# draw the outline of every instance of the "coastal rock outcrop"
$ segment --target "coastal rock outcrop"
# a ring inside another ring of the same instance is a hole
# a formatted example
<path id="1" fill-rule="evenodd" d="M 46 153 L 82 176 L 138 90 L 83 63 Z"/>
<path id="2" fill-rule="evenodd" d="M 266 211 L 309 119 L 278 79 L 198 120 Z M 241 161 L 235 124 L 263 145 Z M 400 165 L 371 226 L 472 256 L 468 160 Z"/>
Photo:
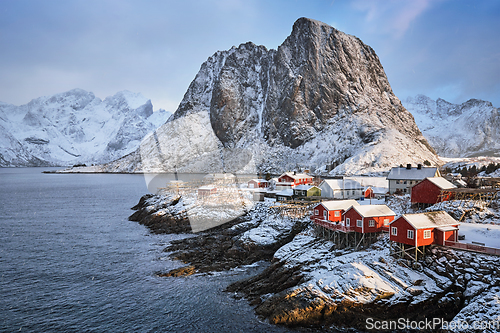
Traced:
<path id="1" fill-rule="evenodd" d="M 244 297 L 254 306 L 257 314 L 275 324 L 314 327 L 333 332 L 353 328 L 364 331 L 374 321 L 402 325 L 398 320 L 404 318 L 404 323 L 438 320 L 429 331 L 445 330 L 447 323 L 461 323 L 461 327 L 472 327 L 476 323 L 495 325 L 500 311 L 500 264 L 498 257 L 437 247 L 428 248 L 426 258 L 418 262 L 390 256 L 388 235 L 381 235 L 378 241 L 364 249 L 334 249 L 332 242 L 324 239 L 316 232 L 307 216 L 300 218 L 292 218 L 281 215 L 271 203 L 257 203 L 246 214 L 215 228 L 201 232 L 194 237 L 173 241 L 165 249 L 170 257 L 183 262 L 188 266 L 158 275 L 172 277 L 226 270 L 264 260 L 271 262 L 269 266 L 255 276 L 232 283 L 226 288 L 237 297 Z M 141 199 L 140 207 L 164 207 L 166 202 L 172 203 L 172 198 L 167 199 L 163 196 L 149 196 Z M 462 328 L 463 332 L 475 331 Z M 171 208 L 177 205 L 167 204 Z M 485 332 L 497 332 L 493 329 Z M 152 214 L 158 210 L 151 209 Z"/>

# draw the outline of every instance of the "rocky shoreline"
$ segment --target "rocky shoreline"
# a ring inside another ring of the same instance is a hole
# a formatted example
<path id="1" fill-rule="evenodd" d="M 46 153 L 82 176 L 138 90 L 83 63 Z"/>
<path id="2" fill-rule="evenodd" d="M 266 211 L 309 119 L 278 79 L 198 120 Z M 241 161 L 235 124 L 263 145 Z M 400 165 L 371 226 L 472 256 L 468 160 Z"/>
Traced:
<path id="1" fill-rule="evenodd" d="M 459 322 L 471 324 L 476 320 L 491 322 L 498 321 L 500 313 L 500 261 L 497 257 L 436 247 L 430 248 L 426 258 L 418 263 L 389 256 L 388 238 L 383 236 L 368 248 L 359 251 L 349 250 L 332 250 L 332 243 L 317 236 L 307 217 L 295 218 L 283 217 L 267 203 L 257 203 L 248 213 L 222 225 L 202 232 L 193 237 L 174 241 L 165 249 L 170 257 L 186 263 L 185 267 L 157 275 L 177 277 L 192 274 L 226 270 L 264 260 L 271 262 L 270 266 L 258 275 L 229 285 L 227 291 L 235 293 L 236 297 L 245 297 L 255 308 L 256 313 L 274 324 L 296 327 L 310 327 L 333 332 L 350 330 L 365 331 L 370 320 L 382 323 L 402 319 L 419 322 L 436 318 L 449 322 Z M 149 195 L 142 197 L 130 219 L 145 225 L 154 233 L 189 233 L 189 219 L 181 207 L 183 198 L 163 196 Z M 447 332 L 475 332 L 471 327 L 462 325 Z M 498 332 L 481 329 L 480 332 Z M 431 331 L 440 331 L 434 327 Z"/>

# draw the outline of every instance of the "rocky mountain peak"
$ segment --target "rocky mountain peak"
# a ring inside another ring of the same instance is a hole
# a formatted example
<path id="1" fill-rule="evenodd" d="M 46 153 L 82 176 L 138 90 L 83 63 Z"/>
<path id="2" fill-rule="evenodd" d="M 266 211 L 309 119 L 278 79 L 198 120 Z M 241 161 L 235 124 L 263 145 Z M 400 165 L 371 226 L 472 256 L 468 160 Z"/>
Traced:
<path id="1" fill-rule="evenodd" d="M 412 116 L 393 93 L 380 61 L 373 49 L 354 36 L 348 35 L 324 23 L 302 17 L 294 23 L 290 36 L 275 50 L 248 42 L 224 51 L 217 51 L 202 64 L 200 70 L 190 85 L 173 117 L 157 131 L 157 137 L 146 142 L 141 147 L 141 157 L 148 163 L 146 169 L 153 170 L 157 168 L 170 170 L 175 165 L 181 170 L 189 172 L 213 169 L 224 155 L 210 149 L 225 149 L 229 151 L 246 151 L 234 161 L 245 161 L 251 170 L 278 170 L 294 168 L 298 165 L 306 165 L 314 169 L 329 164 L 337 165 L 335 173 L 354 173 L 363 169 L 369 172 L 404 163 L 421 163 L 425 160 L 440 163 L 416 125 Z M 201 133 L 197 138 L 204 138 L 205 145 L 199 145 L 189 133 Z M 184 153 L 177 153 L 170 148 L 175 140 Z M 207 158 L 216 156 L 219 160 L 201 162 L 201 156 Z M 160 150 L 162 136 L 170 143 Z M 190 140 L 190 147 L 180 140 Z M 186 128 L 179 133 L 181 125 Z"/>

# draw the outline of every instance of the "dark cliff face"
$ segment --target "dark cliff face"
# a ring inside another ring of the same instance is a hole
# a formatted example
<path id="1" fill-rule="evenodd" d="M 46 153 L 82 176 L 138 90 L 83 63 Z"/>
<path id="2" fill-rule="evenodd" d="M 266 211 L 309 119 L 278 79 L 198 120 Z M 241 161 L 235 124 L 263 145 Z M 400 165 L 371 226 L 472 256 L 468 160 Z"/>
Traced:
<path id="1" fill-rule="evenodd" d="M 363 43 L 357 38 L 343 33 L 323 23 L 302 17 L 295 22 L 291 34 L 275 52 L 249 42 L 231 50 L 216 53 L 204 63 L 195 79 L 191 84 L 174 116 L 174 120 L 191 112 L 209 109 L 212 128 L 223 145 L 228 148 L 236 147 L 244 141 L 259 137 L 272 146 L 278 144 L 295 148 L 306 142 L 319 132 L 340 113 L 347 118 L 357 113 L 367 113 L 376 118 L 384 126 L 395 127 L 403 134 L 423 140 L 411 114 L 404 109 L 399 100 L 393 93 L 381 64 L 373 49 Z M 380 131 L 380 126 L 372 128 L 368 125 L 362 132 L 366 134 Z"/>

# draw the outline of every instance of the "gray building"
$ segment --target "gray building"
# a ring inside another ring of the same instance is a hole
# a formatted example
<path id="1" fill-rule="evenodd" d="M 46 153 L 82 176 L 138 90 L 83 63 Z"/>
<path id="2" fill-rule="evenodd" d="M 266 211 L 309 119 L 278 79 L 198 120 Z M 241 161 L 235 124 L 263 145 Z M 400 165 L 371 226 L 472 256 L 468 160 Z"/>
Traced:
<path id="1" fill-rule="evenodd" d="M 404 194 L 410 194 L 412 187 L 418 183 L 426 178 L 431 177 L 441 177 L 440 173 L 437 167 L 422 167 L 421 163 L 414 167 L 408 163 L 406 167 L 396 167 L 392 168 L 387 178 L 389 185 L 389 193 L 392 194 L 398 191 Z"/>

